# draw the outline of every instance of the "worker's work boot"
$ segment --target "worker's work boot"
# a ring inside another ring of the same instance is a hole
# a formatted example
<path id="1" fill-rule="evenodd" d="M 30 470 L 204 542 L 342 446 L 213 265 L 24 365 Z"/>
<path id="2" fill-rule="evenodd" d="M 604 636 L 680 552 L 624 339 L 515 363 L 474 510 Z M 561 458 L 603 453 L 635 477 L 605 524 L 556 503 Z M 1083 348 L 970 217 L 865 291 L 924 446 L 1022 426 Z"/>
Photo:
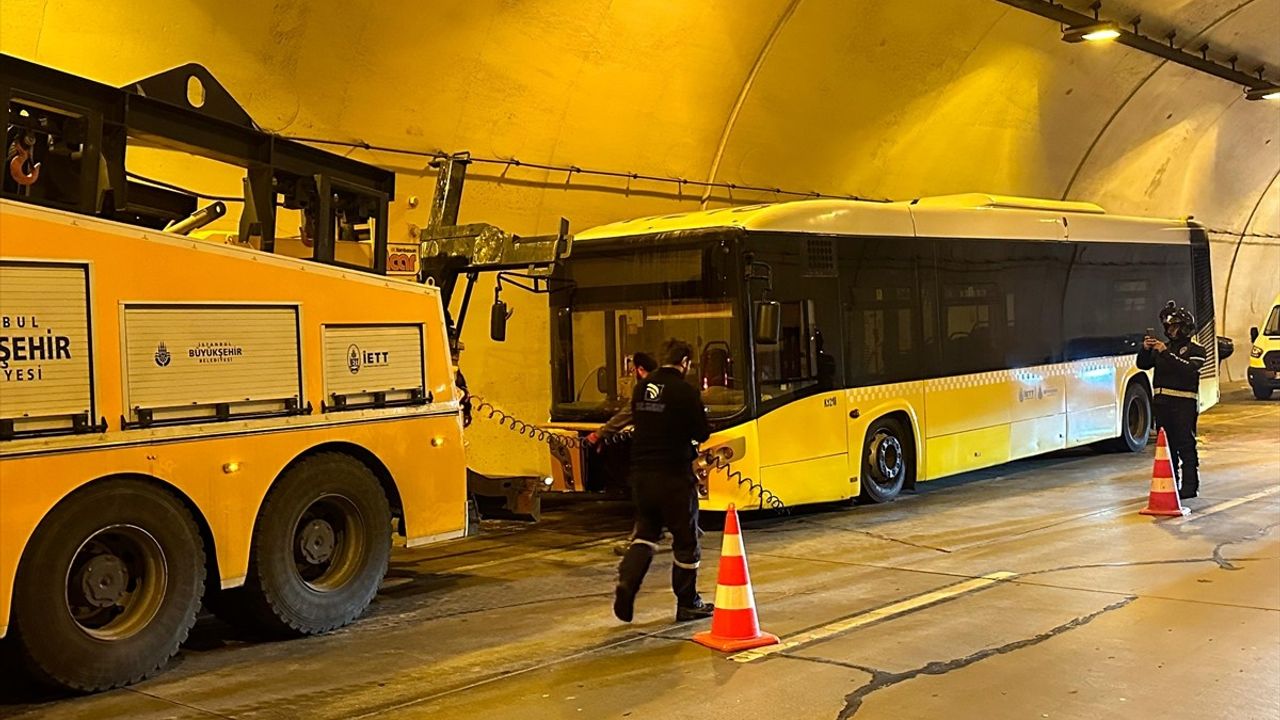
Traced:
<path id="1" fill-rule="evenodd" d="M 714 607 L 711 603 L 707 603 L 698 598 L 696 604 L 689 606 L 677 605 L 676 618 L 676 622 L 683 622 L 699 620 L 709 618 L 713 615 Z"/>
<path id="2" fill-rule="evenodd" d="M 616 618 L 623 622 L 629 623 L 633 620 L 635 594 L 620 584 L 615 587 L 615 597 L 613 607 L 613 611 Z"/>

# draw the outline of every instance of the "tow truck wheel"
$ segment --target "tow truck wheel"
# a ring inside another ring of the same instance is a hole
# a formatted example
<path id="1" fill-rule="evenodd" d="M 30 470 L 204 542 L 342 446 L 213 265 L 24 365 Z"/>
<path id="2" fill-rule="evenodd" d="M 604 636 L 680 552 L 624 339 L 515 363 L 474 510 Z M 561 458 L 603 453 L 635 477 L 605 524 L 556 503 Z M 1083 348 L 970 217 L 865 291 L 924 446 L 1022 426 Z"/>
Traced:
<path id="1" fill-rule="evenodd" d="M 348 624 L 361 615 L 373 599 L 387 571 L 390 551 L 390 509 L 381 485 L 367 466 L 353 457 L 339 453 L 320 453 L 299 461 L 284 474 L 268 494 L 259 515 L 252 542 L 249 574 L 238 601 L 244 603 L 244 617 L 259 629 L 276 636 L 296 636 L 323 633 Z"/>
<path id="2" fill-rule="evenodd" d="M 868 428 L 864 445 L 861 482 L 861 498 L 877 503 L 889 502 L 896 499 L 909 479 L 915 474 L 913 441 L 900 422 L 893 418 L 880 418 Z"/>
<path id="3" fill-rule="evenodd" d="M 16 643 L 36 681 L 80 692 L 94 692 L 137 682 L 161 670 L 178 650 L 196 620 L 206 576 L 204 548 L 191 513 L 170 493 L 139 480 L 115 480 L 89 486 L 64 501 L 47 516 L 36 532 L 19 568 L 13 606 Z"/>

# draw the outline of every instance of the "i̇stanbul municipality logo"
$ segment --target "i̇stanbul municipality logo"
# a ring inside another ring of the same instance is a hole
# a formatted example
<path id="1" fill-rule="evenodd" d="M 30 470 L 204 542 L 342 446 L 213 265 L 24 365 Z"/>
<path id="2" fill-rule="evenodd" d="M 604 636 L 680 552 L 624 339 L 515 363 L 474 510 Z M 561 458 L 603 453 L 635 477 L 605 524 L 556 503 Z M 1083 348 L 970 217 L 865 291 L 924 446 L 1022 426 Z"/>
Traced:
<path id="1" fill-rule="evenodd" d="M 172 359 L 172 356 L 164 343 L 160 342 L 158 345 L 154 355 L 154 360 L 157 366 L 161 367 L 165 367 L 169 365 Z"/>

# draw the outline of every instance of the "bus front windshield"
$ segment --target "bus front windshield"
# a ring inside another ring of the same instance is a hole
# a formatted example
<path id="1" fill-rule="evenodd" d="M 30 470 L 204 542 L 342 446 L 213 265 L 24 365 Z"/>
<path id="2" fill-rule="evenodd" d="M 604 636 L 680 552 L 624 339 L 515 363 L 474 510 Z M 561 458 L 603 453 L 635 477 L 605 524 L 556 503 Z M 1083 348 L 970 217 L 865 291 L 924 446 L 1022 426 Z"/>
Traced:
<path id="1" fill-rule="evenodd" d="M 692 366 L 685 379 L 699 388 L 710 416 L 718 418 L 733 416 L 745 407 L 746 371 L 742 354 L 741 323 L 729 277 L 736 277 L 724 267 L 729 256 L 717 245 L 690 248 L 632 247 L 614 252 L 575 257 L 566 264 L 571 288 L 553 297 L 553 419 L 600 422 L 628 404 L 635 386 L 633 355 L 643 351 L 661 364 L 663 343 L 672 338 L 688 342 L 693 350 Z"/>

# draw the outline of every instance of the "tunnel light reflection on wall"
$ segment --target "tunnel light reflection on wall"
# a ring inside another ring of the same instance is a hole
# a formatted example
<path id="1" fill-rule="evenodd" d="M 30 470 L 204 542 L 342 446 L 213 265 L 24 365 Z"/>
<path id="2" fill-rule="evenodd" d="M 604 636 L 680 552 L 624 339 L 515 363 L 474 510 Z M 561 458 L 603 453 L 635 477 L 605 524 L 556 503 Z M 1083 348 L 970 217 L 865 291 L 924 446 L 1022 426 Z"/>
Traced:
<path id="1" fill-rule="evenodd" d="M 1064 29 L 1062 38 L 1065 42 L 1078 43 L 1083 41 L 1092 42 L 1102 42 L 1114 40 L 1120 37 L 1121 33 L 1117 25 L 1109 22 L 1101 22 L 1071 27 Z"/>

